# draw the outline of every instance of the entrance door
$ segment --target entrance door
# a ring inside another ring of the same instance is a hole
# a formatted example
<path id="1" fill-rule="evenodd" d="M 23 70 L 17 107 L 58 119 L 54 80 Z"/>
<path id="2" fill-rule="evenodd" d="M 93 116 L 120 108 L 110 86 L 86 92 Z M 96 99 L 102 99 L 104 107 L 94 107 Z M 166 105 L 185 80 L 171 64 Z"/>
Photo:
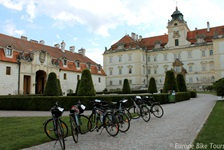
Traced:
<path id="1" fill-rule="evenodd" d="M 31 77 L 29 76 L 24 75 L 23 89 L 23 94 L 30 94 L 30 89 Z"/>
<path id="2" fill-rule="evenodd" d="M 43 94 L 46 81 L 46 72 L 41 70 L 40 70 L 36 72 L 36 81 L 35 94 Z"/>

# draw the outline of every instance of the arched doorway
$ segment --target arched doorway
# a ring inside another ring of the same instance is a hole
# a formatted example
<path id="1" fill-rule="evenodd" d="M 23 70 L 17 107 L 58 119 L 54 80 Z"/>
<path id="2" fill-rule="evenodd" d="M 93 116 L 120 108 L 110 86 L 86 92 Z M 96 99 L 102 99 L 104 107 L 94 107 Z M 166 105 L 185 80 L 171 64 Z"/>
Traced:
<path id="1" fill-rule="evenodd" d="M 43 94 L 46 81 L 46 72 L 42 70 L 40 70 L 36 72 L 36 83 L 35 90 L 35 94 Z"/>

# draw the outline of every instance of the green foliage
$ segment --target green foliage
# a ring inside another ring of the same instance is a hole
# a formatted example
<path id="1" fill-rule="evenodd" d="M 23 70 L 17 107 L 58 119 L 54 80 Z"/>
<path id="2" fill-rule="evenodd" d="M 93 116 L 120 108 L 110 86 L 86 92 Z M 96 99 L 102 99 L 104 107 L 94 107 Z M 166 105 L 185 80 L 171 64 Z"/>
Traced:
<path id="1" fill-rule="evenodd" d="M 46 96 L 59 96 L 60 94 L 59 90 L 59 86 L 56 75 L 54 72 L 51 72 L 48 76 L 48 78 L 45 89 L 44 94 Z"/>
<path id="2" fill-rule="evenodd" d="M 222 78 L 218 80 L 213 84 L 213 86 L 217 94 L 217 96 L 221 96 L 224 97 L 224 78 Z"/>
<path id="3" fill-rule="evenodd" d="M 124 79 L 124 81 L 122 91 L 123 94 L 130 94 L 131 92 L 131 90 L 128 79 Z"/>
<path id="4" fill-rule="evenodd" d="M 58 83 L 58 87 L 60 87 L 58 89 L 61 97 L 63 95 L 61 86 L 60 81 L 61 80 L 57 79 Z"/>
<path id="5" fill-rule="evenodd" d="M 178 74 L 176 78 L 177 86 L 179 90 L 179 92 L 187 92 L 187 88 L 185 80 L 183 74 L 179 73 L 181 74 Z"/>
<path id="6" fill-rule="evenodd" d="M 154 77 L 151 77 L 149 82 L 148 91 L 148 92 L 154 94 L 152 93 L 157 93 L 158 92 L 157 89 L 155 79 Z"/>
<path id="7" fill-rule="evenodd" d="M 77 83 L 75 94 L 76 95 L 77 95 L 79 86 L 81 81 L 80 78 Z"/>
<path id="8" fill-rule="evenodd" d="M 79 85 L 77 95 L 80 96 L 94 96 L 96 95 L 96 91 L 95 91 L 92 79 L 91 73 L 89 69 L 84 69 L 82 72 L 81 80 Z"/>
<path id="9" fill-rule="evenodd" d="M 168 70 L 166 73 L 164 85 L 163 90 L 164 93 L 168 93 L 169 90 L 176 90 L 174 91 L 178 92 L 178 90 L 175 77 L 173 70 Z"/>

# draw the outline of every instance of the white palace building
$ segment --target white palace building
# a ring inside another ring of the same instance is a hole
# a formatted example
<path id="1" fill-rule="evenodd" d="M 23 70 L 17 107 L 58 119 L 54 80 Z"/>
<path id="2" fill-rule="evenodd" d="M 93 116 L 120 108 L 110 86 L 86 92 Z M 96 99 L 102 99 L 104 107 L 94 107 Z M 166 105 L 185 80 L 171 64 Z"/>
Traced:
<path id="1" fill-rule="evenodd" d="M 35 40 L 28 40 L 28 38 L 22 35 L 21 38 L 17 38 L 2 34 L 0 34 L 0 95 L 7 95 L 30 94 L 39 94 L 43 93 L 44 89 L 49 73 L 55 72 L 61 84 L 63 94 L 65 95 L 71 90 L 75 92 L 78 80 L 81 79 L 82 70 L 86 68 L 90 69 L 92 76 L 93 83 L 96 91 L 102 91 L 105 89 L 105 85 L 106 75 L 100 64 L 97 64 L 89 58 L 85 56 L 85 49 L 81 49 L 75 52 L 75 46 L 70 46 L 70 50 L 65 50 L 65 44 L 64 40 L 61 44 L 56 44 L 52 46 L 45 45 L 45 42 L 42 40 L 39 42 Z"/>
<path id="2" fill-rule="evenodd" d="M 132 32 L 131 36 L 126 35 L 108 49 L 106 47 L 103 56 L 104 60 L 103 64 L 104 70 L 107 75 L 106 80 L 106 88 L 109 90 L 117 90 L 122 89 L 123 81 L 126 77 L 128 79 L 132 89 L 141 89 L 147 87 L 150 77 L 154 77 L 156 81 L 158 90 L 162 89 L 164 83 L 166 71 L 172 69 L 177 73 L 182 73 L 184 74 L 188 89 L 201 89 L 205 86 L 212 85 L 214 81 L 224 77 L 224 26 L 210 27 L 209 22 L 207 22 L 207 27 L 200 29 L 196 29 L 192 31 L 189 29 L 182 13 L 176 7 L 176 9 L 171 16 L 172 18 L 168 22 L 167 28 L 168 30 L 168 34 L 160 35 L 152 37 L 142 37 Z"/>

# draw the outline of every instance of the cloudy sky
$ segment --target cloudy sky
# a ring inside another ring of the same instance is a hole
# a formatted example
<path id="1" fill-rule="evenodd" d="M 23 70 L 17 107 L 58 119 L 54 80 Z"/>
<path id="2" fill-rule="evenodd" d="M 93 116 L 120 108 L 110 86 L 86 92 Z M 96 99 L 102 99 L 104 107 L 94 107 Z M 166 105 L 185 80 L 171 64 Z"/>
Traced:
<path id="1" fill-rule="evenodd" d="M 167 32 L 166 26 L 169 19 L 171 19 L 171 14 L 175 11 L 176 5 L 181 12 L 182 12 L 190 30 L 194 30 L 196 26 L 199 29 L 206 28 L 206 22 L 209 21 L 211 27 L 224 25 L 224 8 L 223 10 L 224 0 L 138 0 L 140 1 L 132 0 L 62 0 L 0 0 L 0 29 L 1 33 L 20 38 L 21 35 L 29 37 L 28 40 L 32 39 L 37 41 L 44 40 L 46 45 L 52 46 L 57 43 L 61 43 L 63 39 L 66 44 L 66 49 L 74 45 L 77 51 L 82 48 L 86 48 L 86 55 L 97 63 L 103 65 L 103 54 L 105 47 L 110 48 L 111 45 L 116 42 L 126 34 L 132 35 L 130 34 L 133 32 L 144 37 L 161 35 Z"/>

